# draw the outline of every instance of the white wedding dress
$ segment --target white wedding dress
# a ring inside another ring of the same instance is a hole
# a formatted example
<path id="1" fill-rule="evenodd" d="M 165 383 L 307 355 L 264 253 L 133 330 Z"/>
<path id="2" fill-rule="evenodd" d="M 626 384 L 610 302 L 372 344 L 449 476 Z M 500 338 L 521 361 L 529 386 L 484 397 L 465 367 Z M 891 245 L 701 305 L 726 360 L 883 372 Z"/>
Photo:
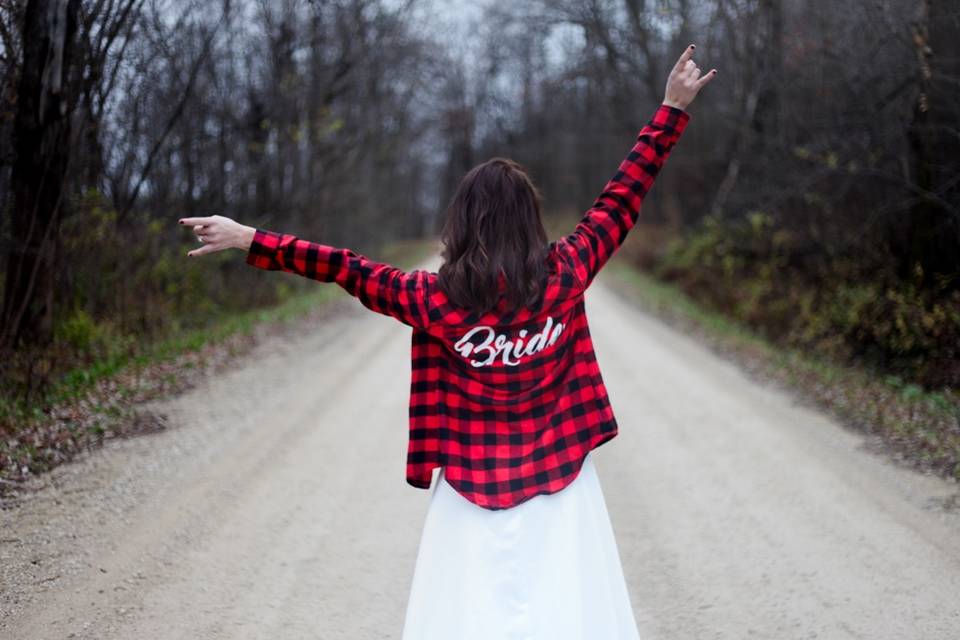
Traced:
<path id="1" fill-rule="evenodd" d="M 510 509 L 490 510 L 477 506 L 455 491 L 440 472 L 436 475 L 420 543 L 401 640 L 640 640 L 606 504 L 590 453 L 573 482 L 558 493 L 536 496 Z"/>

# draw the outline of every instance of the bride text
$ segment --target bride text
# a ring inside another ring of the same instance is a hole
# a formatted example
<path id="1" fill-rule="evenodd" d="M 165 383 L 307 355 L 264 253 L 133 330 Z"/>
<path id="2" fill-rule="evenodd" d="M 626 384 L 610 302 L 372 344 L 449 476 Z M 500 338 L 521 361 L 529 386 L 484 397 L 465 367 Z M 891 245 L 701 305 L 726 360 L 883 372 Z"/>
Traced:
<path id="1" fill-rule="evenodd" d="M 517 365 L 522 357 L 532 355 L 555 343 L 566 325 L 558 322 L 555 326 L 552 317 L 548 316 L 542 330 L 525 341 L 528 330 L 522 328 L 514 340 L 509 340 L 505 334 L 496 334 L 494 328 L 489 326 L 477 326 L 465 333 L 454 345 L 455 349 L 475 367 L 491 365 L 500 355 L 505 365 Z M 482 340 L 479 344 L 475 344 L 470 340 L 476 335 L 480 335 Z M 479 360 L 472 358 L 473 354 L 485 354 L 486 358 Z"/>

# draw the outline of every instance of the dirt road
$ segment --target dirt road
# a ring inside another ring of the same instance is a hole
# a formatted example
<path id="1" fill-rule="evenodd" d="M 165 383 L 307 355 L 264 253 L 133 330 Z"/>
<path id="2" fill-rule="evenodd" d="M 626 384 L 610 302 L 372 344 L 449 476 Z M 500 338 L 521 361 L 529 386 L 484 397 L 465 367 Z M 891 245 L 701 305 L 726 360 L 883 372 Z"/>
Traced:
<path id="1" fill-rule="evenodd" d="M 151 406 L 169 415 L 171 427 L 164 432 L 109 444 L 105 449 L 47 475 L 44 489 L 22 506 L 2 512 L 0 637 L 24 639 L 399 638 L 419 536 L 430 494 L 404 483 L 409 329 L 348 299 L 349 313 L 290 337 L 263 342 L 241 365 L 189 393 Z M 603 273 L 587 295 L 587 308 L 601 366 L 620 425 L 620 436 L 594 452 L 644 639 L 960 639 L 960 507 L 957 485 L 901 469 L 864 450 L 864 439 L 793 401 L 789 395 L 759 384 L 705 348 L 641 312 L 606 288 Z"/>

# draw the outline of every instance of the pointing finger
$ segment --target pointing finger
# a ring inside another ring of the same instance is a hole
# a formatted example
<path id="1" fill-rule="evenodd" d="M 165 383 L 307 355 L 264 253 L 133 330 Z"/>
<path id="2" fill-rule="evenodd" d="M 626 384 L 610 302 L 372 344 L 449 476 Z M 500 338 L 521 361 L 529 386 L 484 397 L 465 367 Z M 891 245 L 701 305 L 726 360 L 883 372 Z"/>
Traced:
<path id="1" fill-rule="evenodd" d="M 207 217 L 194 217 L 182 218 L 179 220 L 180 224 L 189 225 L 204 225 L 209 224 L 213 222 L 213 216 L 209 216 Z"/>
<path id="2" fill-rule="evenodd" d="M 695 45 L 691 43 L 684 51 L 680 56 L 674 66 L 674 71 L 680 71 L 685 65 L 687 61 L 691 58 L 693 54 L 695 49 Z"/>

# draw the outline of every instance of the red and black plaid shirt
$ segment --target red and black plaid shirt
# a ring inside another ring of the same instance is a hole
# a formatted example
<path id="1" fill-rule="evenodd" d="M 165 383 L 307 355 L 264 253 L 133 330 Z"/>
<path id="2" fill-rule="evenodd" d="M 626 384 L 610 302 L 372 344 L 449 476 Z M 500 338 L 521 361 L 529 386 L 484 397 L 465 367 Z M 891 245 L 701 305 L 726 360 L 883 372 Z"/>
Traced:
<path id="1" fill-rule="evenodd" d="M 437 283 L 437 273 L 421 270 L 403 271 L 343 248 L 309 242 L 290 235 L 257 228 L 246 263 L 267 270 L 283 270 L 321 281 L 337 283 L 369 309 L 393 317 L 412 327 L 412 368 L 406 477 L 409 485 L 429 489 L 434 468 L 444 466 L 447 480 L 464 497 L 485 509 L 511 508 L 537 495 L 558 492 L 577 476 L 586 453 L 617 435 L 617 425 L 594 352 L 584 307 L 584 292 L 636 222 L 642 200 L 691 116 L 683 110 L 662 104 L 639 133 L 634 145 L 600 195 L 570 235 L 550 243 L 548 254 L 550 270 L 541 307 L 510 312 L 503 297 L 496 308 L 482 317 L 452 305 Z"/>

